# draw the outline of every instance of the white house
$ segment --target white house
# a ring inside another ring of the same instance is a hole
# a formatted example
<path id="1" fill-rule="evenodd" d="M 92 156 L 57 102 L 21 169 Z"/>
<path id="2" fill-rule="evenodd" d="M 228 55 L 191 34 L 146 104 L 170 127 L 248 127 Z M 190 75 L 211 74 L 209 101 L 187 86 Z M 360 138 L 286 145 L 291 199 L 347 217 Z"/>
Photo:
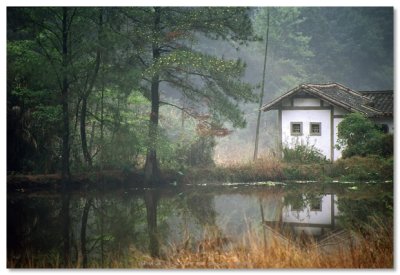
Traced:
<path id="1" fill-rule="evenodd" d="M 281 147 L 286 146 L 292 148 L 297 144 L 307 144 L 318 149 L 330 160 L 335 160 L 341 157 L 341 152 L 334 147 L 337 142 L 337 126 L 346 114 L 350 112 L 357 112 L 361 113 L 383 127 L 384 130 L 390 133 L 394 133 L 393 112 L 393 91 L 355 91 L 340 84 L 336 83 L 331 83 L 327 84 L 302 84 L 263 106 L 261 110 L 265 111 L 274 110 L 278 110 L 279 132 Z"/>

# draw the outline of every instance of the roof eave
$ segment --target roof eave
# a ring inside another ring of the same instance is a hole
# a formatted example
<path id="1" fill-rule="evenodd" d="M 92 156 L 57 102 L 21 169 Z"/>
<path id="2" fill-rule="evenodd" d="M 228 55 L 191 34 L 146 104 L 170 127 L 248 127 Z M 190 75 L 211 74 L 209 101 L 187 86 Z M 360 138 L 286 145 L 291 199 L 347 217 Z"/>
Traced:
<path id="1" fill-rule="evenodd" d="M 298 91 L 301 87 L 301 85 L 298 86 L 280 96 L 271 102 L 262 106 L 260 109 L 260 110 L 265 112 L 273 109 L 274 106 L 286 98 Z"/>
<path id="2" fill-rule="evenodd" d="M 369 111 L 362 110 L 351 105 L 343 102 L 338 101 L 335 99 L 330 97 L 311 85 L 306 84 L 302 84 L 282 95 L 271 102 L 261 107 L 260 110 L 265 112 L 270 110 L 279 109 L 276 105 L 286 98 L 297 92 L 301 89 L 305 92 L 314 96 L 316 96 L 325 100 L 331 104 L 341 107 L 348 111 L 353 112 L 358 112 L 363 114 L 367 116 L 380 116 L 384 114 L 377 109 L 364 105 L 360 105 Z M 356 95 L 361 97 L 362 99 L 366 99 L 366 97 L 357 92 L 354 91 L 342 85 L 336 83 L 332 83 L 339 86 Z M 369 99 L 365 101 L 371 101 Z"/>

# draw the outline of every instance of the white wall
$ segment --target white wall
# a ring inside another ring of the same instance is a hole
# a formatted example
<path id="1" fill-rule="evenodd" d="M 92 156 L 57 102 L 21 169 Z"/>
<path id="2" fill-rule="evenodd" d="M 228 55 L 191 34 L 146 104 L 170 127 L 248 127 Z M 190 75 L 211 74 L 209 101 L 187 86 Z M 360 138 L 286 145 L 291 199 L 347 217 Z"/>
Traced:
<path id="1" fill-rule="evenodd" d="M 332 202 L 332 196 L 334 196 L 334 201 L 337 199 L 335 195 L 328 194 L 321 197 L 322 203 L 322 207 L 320 211 L 313 211 L 310 209 L 310 205 L 306 206 L 303 210 L 300 211 L 296 210 L 292 210 L 291 206 L 287 207 L 283 210 L 283 214 L 282 218 L 283 222 L 299 222 L 303 223 L 324 224 L 331 224 L 331 207 L 333 207 Z M 334 208 L 335 216 L 337 213 L 337 208 Z"/>
<path id="2" fill-rule="evenodd" d="M 293 105 L 296 106 L 320 106 L 320 99 L 314 98 L 294 98 L 293 101 Z"/>
<path id="3" fill-rule="evenodd" d="M 317 148 L 321 150 L 324 155 L 329 159 L 331 151 L 330 148 L 331 141 L 330 128 L 330 110 L 282 110 L 282 145 L 292 148 L 297 144 L 307 144 L 307 140 L 310 146 L 313 145 Z M 303 136 L 292 136 L 290 130 L 291 122 L 302 122 L 303 126 Z M 310 136 L 310 122 L 317 122 L 321 123 L 321 136 Z"/>
<path id="4" fill-rule="evenodd" d="M 348 112 L 348 111 L 340 107 L 336 106 L 334 106 L 334 115 L 345 115 L 350 112 Z"/>

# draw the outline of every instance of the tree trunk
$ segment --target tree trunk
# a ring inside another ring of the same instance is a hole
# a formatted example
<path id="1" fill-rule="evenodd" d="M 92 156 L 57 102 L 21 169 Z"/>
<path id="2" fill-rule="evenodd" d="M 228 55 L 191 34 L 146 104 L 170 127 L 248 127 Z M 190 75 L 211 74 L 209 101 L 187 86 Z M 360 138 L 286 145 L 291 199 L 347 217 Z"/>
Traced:
<path id="1" fill-rule="evenodd" d="M 159 85 L 158 80 L 158 75 L 154 77 L 153 76 L 153 80 L 151 88 L 151 109 L 149 129 L 149 146 L 147 152 L 145 167 L 145 177 L 146 181 L 150 184 L 156 183 L 159 179 L 159 172 L 157 156 L 156 148 L 157 144 L 158 132 L 159 104 L 159 96 L 158 89 Z"/>
<path id="2" fill-rule="evenodd" d="M 85 95 L 82 99 L 82 104 L 80 120 L 80 126 L 81 142 L 83 155 L 86 162 L 89 167 L 93 166 L 92 165 L 92 161 L 90 153 L 88 150 L 87 142 L 86 129 L 86 123 L 87 103 L 87 98 Z"/>
<path id="3" fill-rule="evenodd" d="M 253 160 L 254 162 L 257 158 L 258 154 L 259 132 L 260 124 L 261 113 L 261 109 L 263 101 L 264 92 L 265 78 L 266 71 L 267 53 L 268 47 L 269 27 L 269 22 L 270 18 L 269 13 L 269 9 L 267 9 L 267 26 L 266 39 L 265 50 L 264 61 L 263 74 L 262 85 L 260 95 L 259 107 L 257 121 L 256 129 L 255 146 Z"/>
<path id="4" fill-rule="evenodd" d="M 62 187 L 63 191 L 62 196 L 62 208 L 61 212 L 62 224 L 63 248 L 63 262 L 65 267 L 70 266 L 70 230 L 69 203 L 70 199 L 69 190 L 69 181 L 70 177 L 69 162 L 70 149 L 69 142 L 69 121 L 68 98 L 68 90 L 69 86 L 68 79 L 68 44 L 67 46 L 68 38 L 68 31 L 67 24 L 68 8 L 64 7 L 63 9 L 62 24 L 62 64 L 63 70 L 62 93 L 61 99 L 62 101 L 63 126 L 62 147 Z"/>
<path id="5" fill-rule="evenodd" d="M 102 33 L 103 19 L 103 10 L 101 7 L 99 10 L 98 44 L 96 51 L 96 58 L 95 65 L 88 89 L 84 93 L 82 99 L 82 103 L 80 124 L 80 128 L 82 148 L 84 158 L 88 166 L 92 168 L 92 158 L 88 148 L 87 142 L 86 127 L 87 103 L 89 96 L 93 90 L 94 84 L 97 78 L 99 70 L 101 59 L 101 50 L 100 45 Z"/>
<path id="6" fill-rule="evenodd" d="M 159 107 L 159 74 L 156 72 L 152 78 L 151 85 L 151 108 L 149 128 L 149 143 L 147 151 L 146 161 L 145 166 L 145 179 L 148 185 L 157 183 L 159 180 L 159 169 L 158 165 L 156 148 L 158 136 Z M 154 34 L 159 33 L 160 29 L 160 9 L 155 7 Z M 160 56 L 160 49 L 155 41 L 152 46 L 153 62 L 154 64 Z"/>
<path id="7" fill-rule="evenodd" d="M 93 150 L 94 136 L 96 125 L 96 121 L 93 121 L 91 127 L 91 132 L 90 137 L 89 146 L 88 150 L 91 152 Z M 95 110 L 95 114 L 97 117 L 99 106 L 99 105 L 97 102 Z"/>
<path id="8" fill-rule="evenodd" d="M 70 177 L 69 159 L 70 157 L 69 134 L 69 118 L 68 95 L 69 86 L 68 79 L 68 31 L 67 24 L 68 8 L 64 7 L 63 9 L 62 26 L 62 64 L 63 70 L 62 93 L 61 99 L 62 101 L 62 118 L 63 124 L 62 147 L 62 172 L 63 188 L 67 190 L 68 181 Z"/>

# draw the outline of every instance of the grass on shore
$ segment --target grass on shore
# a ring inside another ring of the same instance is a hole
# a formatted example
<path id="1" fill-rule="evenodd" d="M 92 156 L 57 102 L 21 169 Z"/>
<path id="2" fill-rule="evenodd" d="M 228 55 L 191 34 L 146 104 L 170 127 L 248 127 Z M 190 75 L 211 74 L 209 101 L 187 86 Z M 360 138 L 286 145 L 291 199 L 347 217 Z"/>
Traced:
<path id="1" fill-rule="evenodd" d="M 260 158 L 256 161 L 236 162 L 233 161 L 219 164 L 211 167 L 194 167 L 189 169 L 182 179 L 184 183 L 221 182 L 246 182 L 269 181 L 302 180 L 327 181 L 332 180 L 345 180 L 358 181 L 381 180 L 393 180 L 393 158 L 385 159 L 376 156 L 360 157 L 355 156 L 347 159 L 340 159 L 332 163 L 326 162 L 308 164 L 296 163 L 287 163 L 277 158 L 271 157 L 266 157 Z"/>
<path id="2" fill-rule="evenodd" d="M 152 258 L 147 254 L 132 248 L 128 254 L 123 256 L 110 255 L 104 259 L 103 267 L 99 262 L 89 262 L 88 268 L 127 268 L 140 269 L 144 268 L 153 269 L 270 269 L 297 268 L 393 268 L 393 223 L 380 219 L 372 219 L 372 225 L 363 227 L 363 231 L 356 231 L 351 234 L 352 238 L 345 241 L 318 243 L 312 240 L 304 246 L 300 246 L 298 241 L 291 239 L 285 239 L 277 235 L 267 238 L 265 244 L 261 231 L 249 230 L 242 240 L 235 244 L 229 243 L 215 242 L 215 239 L 206 239 L 201 242 L 201 247 L 194 248 L 177 249 L 177 246 L 168 246 L 161 258 Z M 21 267 L 26 268 L 58 268 L 61 259 L 57 256 L 39 257 L 31 255 L 23 263 L 8 259 L 7 268 Z M 80 260 L 69 268 L 82 268 Z M 341 236 L 339 240 L 345 240 Z"/>

